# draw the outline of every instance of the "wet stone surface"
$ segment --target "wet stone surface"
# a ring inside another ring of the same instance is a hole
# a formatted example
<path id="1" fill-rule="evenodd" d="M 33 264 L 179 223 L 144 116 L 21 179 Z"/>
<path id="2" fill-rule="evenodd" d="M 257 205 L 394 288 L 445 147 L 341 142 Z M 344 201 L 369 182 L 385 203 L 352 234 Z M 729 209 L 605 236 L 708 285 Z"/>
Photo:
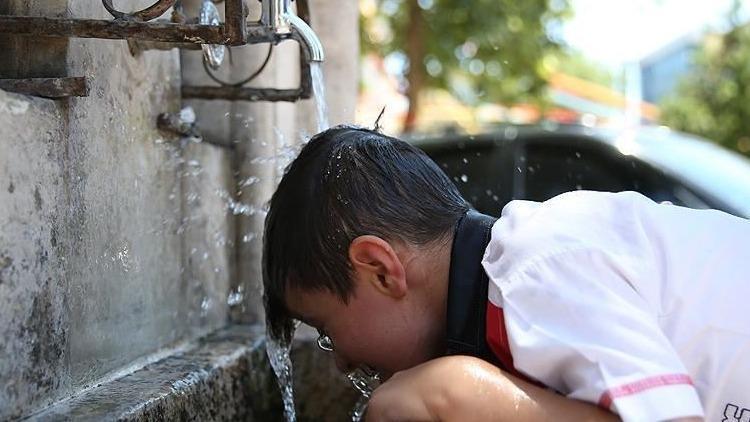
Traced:
<path id="1" fill-rule="evenodd" d="M 200 340 L 191 347 L 110 382 L 98 385 L 76 396 L 55 405 L 29 418 L 36 421 L 90 421 L 113 420 L 133 421 L 192 420 L 221 421 L 282 421 L 282 406 L 278 388 L 266 357 L 262 327 L 236 325 L 218 331 Z M 346 421 L 357 396 L 341 375 L 337 374 L 332 361 L 315 348 L 314 341 L 302 340 L 295 344 L 292 354 L 295 365 L 295 389 L 299 421 Z"/>

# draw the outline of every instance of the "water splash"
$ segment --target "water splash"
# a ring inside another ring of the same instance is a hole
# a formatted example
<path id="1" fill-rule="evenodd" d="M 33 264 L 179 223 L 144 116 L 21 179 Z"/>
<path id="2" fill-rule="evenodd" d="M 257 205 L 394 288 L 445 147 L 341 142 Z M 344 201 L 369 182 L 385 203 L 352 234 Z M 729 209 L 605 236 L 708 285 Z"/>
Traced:
<path id="1" fill-rule="evenodd" d="M 264 205 L 259 207 L 251 204 L 249 204 L 234 200 L 230 194 L 225 189 L 216 189 L 215 192 L 225 203 L 226 208 L 231 211 L 235 215 L 253 216 L 258 214 L 264 217 L 268 211 L 268 207 Z"/>
<path id="2" fill-rule="evenodd" d="M 357 401 L 352 411 L 351 416 L 351 422 L 360 422 L 363 418 L 365 414 L 369 400 L 369 396 L 361 395 Z"/>
<path id="3" fill-rule="evenodd" d="M 360 367 L 347 374 L 347 377 L 353 385 L 361 394 L 352 411 L 351 416 L 352 422 L 357 422 L 361 421 L 366 411 L 369 399 L 374 391 L 380 384 L 380 374 L 365 365 L 364 367 Z"/>
<path id="4" fill-rule="evenodd" d="M 286 422 L 296 422 L 296 415 L 293 392 L 293 377 L 292 364 L 290 356 L 291 342 L 294 330 L 298 324 L 297 322 L 293 327 L 287 341 L 275 338 L 271 335 L 270 330 L 267 333 L 266 352 L 272 367 L 276 376 L 277 382 L 281 391 L 284 408 L 284 413 Z"/>
<path id="5" fill-rule="evenodd" d="M 365 397 L 369 398 L 377 387 L 380 385 L 380 375 L 373 370 L 365 366 L 356 368 L 354 371 L 348 373 L 347 377 L 355 388 Z"/>
<path id="6" fill-rule="evenodd" d="M 227 298 L 227 305 L 231 307 L 236 306 L 241 304 L 244 298 L 243 289 L 243 285 L 239 285 L 236 291 L 231 291 Z"/>
<path id="7" fill-rule="evenodd" d="M 277 134 L 279 141 L 279 146 L 276 154 L 267 156 L 261 156 L 261 155 L 253 157 L 249 162 L 251 164 L 264 164 L 280 162 L 283 167 L 297 157 L 303 146 L 303 143 L 295 144 L 289 144 L 285 142 L 282 134 Z M 249 182 L 248 186 L 259 181 L 251 178 L 242 182 L 242 183 Z"/>
<path id="8" fill-rule="evenodd" d="M 310 67 L 313 89 L 313 93 L 315 100 L 317 115 L 317 126 L 318 132 L 324 131 L 330 127 L 328 120 L 328 114 L 325 89 L 322 64 L 323 63 L 313 62 Z"/>
<path id="9" fill-rule="evenodd" d="M 254 176 L 250 176 L 238 182 L 239 187 L 242 188 L 253 185 L 261 181 L 262 180 L 258 177 Z"/>

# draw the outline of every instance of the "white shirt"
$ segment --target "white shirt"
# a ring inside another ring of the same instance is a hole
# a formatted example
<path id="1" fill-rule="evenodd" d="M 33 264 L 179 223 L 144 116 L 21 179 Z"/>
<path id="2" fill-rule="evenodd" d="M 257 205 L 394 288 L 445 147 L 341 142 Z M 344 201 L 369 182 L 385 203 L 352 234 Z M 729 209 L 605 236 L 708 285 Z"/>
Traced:
<path id="1" fill-rule="evenodd" d="M 482 263 L 489 277 L 489 302 L 500 311 L 513 363 L 518 371 L 568 396 L 594 403 L 618 413 L 624 421 L 651 421 L 703 415 L 709 421 L 750 421 L 750 221 L 712 210 L 695 210 L 653 202 L 636 192 L 610 193 L 578 191 L 561 195 L 544 202 L 512 201 L 503 209 L 501 218 L 495 223 Z"/>

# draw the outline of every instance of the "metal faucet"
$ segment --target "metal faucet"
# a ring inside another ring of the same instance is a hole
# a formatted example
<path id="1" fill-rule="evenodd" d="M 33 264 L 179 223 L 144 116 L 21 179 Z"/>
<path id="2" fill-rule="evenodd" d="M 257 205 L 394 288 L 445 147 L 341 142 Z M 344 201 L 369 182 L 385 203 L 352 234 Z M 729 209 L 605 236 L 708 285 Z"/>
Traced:
<path id="1" fill-rule="evenodd" d="M 265 26 L 269 29 L 276 35 L 282 37 L 289 35 L 296 40 L 302 45 L 305 58 L 308 62 L 321 62 L 325 60 L 323 47 L 318 37 L 309 25 L 291 10 L 290 0 L 262 0 L 262 7 L 261 24 Z"/>

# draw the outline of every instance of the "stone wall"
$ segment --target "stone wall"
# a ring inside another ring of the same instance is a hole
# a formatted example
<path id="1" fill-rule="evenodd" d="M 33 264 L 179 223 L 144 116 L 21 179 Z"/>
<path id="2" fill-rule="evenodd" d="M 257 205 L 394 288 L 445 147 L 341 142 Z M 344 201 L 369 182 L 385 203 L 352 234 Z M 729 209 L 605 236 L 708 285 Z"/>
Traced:
<path id="1" fill-rule="evenodd" d="M 213 101 L 181 101 L 180 85 L 205 81 L 198 52 L 145 51 L 133 56 L 125 41 L 0 37 L 0 77 L 36 77 L 87 76 L 92 84 L 90 97 L 51 100 L 0 92 L 0 339 L 0 420 L 28 415 L 65 398 L 128 373 L 232 321 L 260 323 L 259 276 L 260 237 L 264 207 L 286 162 L 276 160 L 288 145 L 300 143 L 300 130 L 313 133 L 314 121 L 310 100 L 293 105 Z M 327 69 L 333 121 L 353 120 L 356 86 L 357 22 L 356 1 L 349 5 L 330 0 L 311 3 L 314 27 L 317 22 L 332 68 Z M 110 19 L 99 0 L 5 0 L 0 6 L 2 14 L 80 17 Z M 163 112 L 176 112 L 186 105 L 195 107 L 205 142 L 183 141 L 156 129 L 156 116 Z M 254 84 L 288 88 L 298 80 L 297 49 L 292 43 L 280 46 L 268 68 Z M 237 78 L 260 61 L 264 45 L 236 49 L 235 66 L 223 74 Z M 123 11 L 150 6 L 152 0 L 114 2 Z M 259 211 L 236 215 L 229 207 L 233 202 Z M 258 2 L 250 1 L 254 14 Z"/>

